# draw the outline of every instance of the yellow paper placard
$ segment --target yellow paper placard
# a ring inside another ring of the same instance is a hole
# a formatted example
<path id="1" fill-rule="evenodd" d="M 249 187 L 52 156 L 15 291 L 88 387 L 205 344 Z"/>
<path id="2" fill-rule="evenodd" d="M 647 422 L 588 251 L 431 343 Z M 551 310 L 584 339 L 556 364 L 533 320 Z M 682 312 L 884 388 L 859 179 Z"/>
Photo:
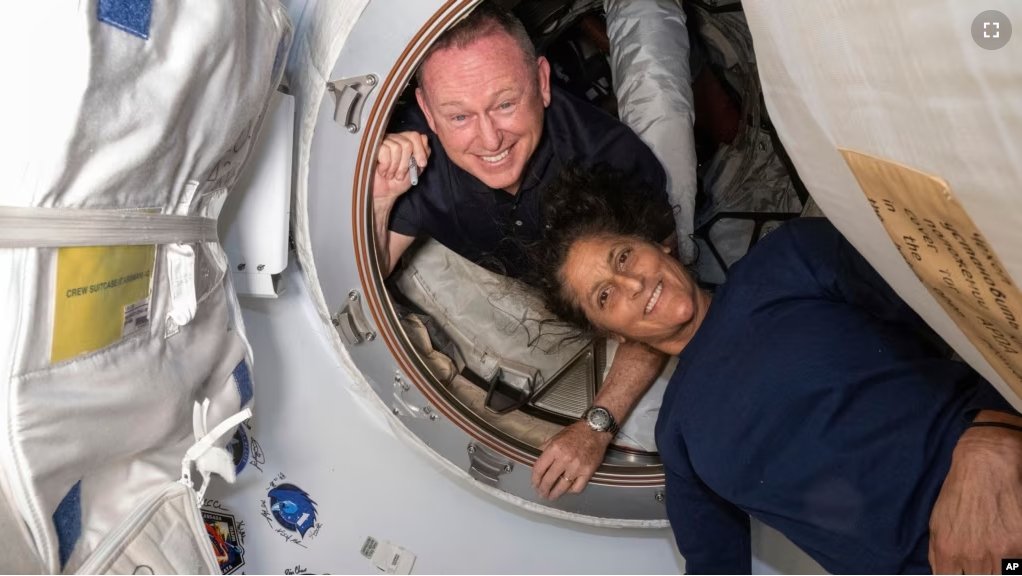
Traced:
<path id="1" fill-rule="evenodd" d="M 895 245 L 918 277 L 957 325 L 1016 394 L 1022 396 L 1022 297 L 990 245 L 954 196 L 945 180 L 899 164 L 850 150 L 840 149 L 842 154 Z"/>
<path id="2" fill-rule="evenodd" d="M 105 347 L 148 327 L 151 286 L 156 247 L 151 246 L 114 246 L 62 248 L 58 251 L 51 361 L 56 362 Z"/>

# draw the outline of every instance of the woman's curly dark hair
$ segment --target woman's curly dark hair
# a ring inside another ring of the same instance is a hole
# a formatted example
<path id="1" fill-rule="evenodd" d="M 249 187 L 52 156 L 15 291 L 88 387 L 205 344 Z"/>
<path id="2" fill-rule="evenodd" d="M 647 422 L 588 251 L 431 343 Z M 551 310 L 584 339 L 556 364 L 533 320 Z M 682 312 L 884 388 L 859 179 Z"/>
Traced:
<path id="1" fill-rule="evenodd" d="M 656 192 L 603 163 L 587 168 L 578 164 L 565 167 L 557 178 L 544 192 L 542 211 L 545 229 L 542 239 L 529 248 L 530 272 L 525 281 L 535 288 L 549 310 L 566 322 L 581 330 L 583 336 L 595 331 L 575 299 L 563 290 L 562 270 L 571 246 L 581 238 L 608 234 L 633 236 L 654 242 L 662 241 L 674 231 L 673 208 L 667 203 L 665 194 Z"/>

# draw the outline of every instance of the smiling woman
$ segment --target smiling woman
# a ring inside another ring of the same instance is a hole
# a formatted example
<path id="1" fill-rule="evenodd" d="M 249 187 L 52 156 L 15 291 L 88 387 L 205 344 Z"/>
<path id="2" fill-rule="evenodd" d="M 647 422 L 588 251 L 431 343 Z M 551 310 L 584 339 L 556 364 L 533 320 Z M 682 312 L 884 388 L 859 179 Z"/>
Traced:
<path id="1" fill-rule="evenodd" d="M 616 333 L 615 328 L 631 322 L 629 311 L 640 301 L 632 315 L 650 323 L 651 331 L 666 306 L 657 306 L 651 295 L 659 288 L 657 300 L 664 297 L 664 287 L 668 299 L 696 299 L 694 280 L 671 255 L 673 244 L 657 244 L 669 238 L 673 227 L 673 212 L 661 204 L 648 201 L 646 194 L 606 164 L 590 168 L 574 165 L 566 168 L 544 195 L 545 239 L 531 251 L 531 274 L 527 281 L 546 295 L 547 306 L 559 317 L 573 324 L 604 335 Z M 651 300 L 652 306 L 649 314 L 644 310 Z M 626 238 L 613 240 L 613 235 Z"/>
<path id="2" fill-rule="evenodd" d="M 561 271 L 565 292 L 577 296 L 577 303 L 596 328 L 612 335 L 620 341 L 625 341 L 624 334 L 670 353 L 680 352 L 702 320 L 709 303 L 709 294 L 698 288 L 693 279 L 670 254 L 670 247 L 655 245 L 634 237 L 603 235 L 579 239 L 569 250 Z"/>
<path id="3" fill-rule="evenodd" d="M 666 471 L 668 515 L 689 573 L 748 573 L 750 569 L 750 516 L 778 529 L 832 573 L 928 572 L 931 522 L 936 532 L 955 522 L 946 511 L 961 489 L 965 499 L 990 490 L 999 498 L 1017 498 L 1018 486 L 956 488 L 959 475 L 999 470 L 999 457 L 1016 463 L 1022 455 L 1022 436 L 1001 433 L 995 459 L 979 459 L 987 422 L 1022 422 L 1011 406 L 968 365 L 948 358 L 947 348 L 826 219 L 795 219 L 771 233 L 732 268 L 727 282 L 710 297 L 666 250 L 652 241 L 644 219 L 601 198 L 601 188 L 618 185 L 611 174 L 597 175 L 574 171 L 564 174 L 545 208 L 551 227 L 535 252 L 544 272 L 547 303 L 585 328 L 609 334 L 623 342 L 640 342 L 676 357 L 678 362 L 664 395 L 656 427 L 656 443 Z M 993 515 L 980 513 L 984 530 L 995 528 Z M 966 428 L 975 418 L 981 428 Z"/>

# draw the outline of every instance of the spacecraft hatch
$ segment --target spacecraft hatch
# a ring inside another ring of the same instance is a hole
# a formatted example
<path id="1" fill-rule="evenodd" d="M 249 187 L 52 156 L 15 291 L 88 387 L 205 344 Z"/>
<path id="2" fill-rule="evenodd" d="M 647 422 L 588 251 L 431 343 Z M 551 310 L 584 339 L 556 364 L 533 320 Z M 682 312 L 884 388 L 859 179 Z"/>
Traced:
<path id="1" fill-rule="evenodd" d="M 584 493 L 541 502 L 528 481 L 544 441 L 582 415 L 598 390 L 613 347 L 600 340 L 566 344 L 543 328 L 544 311 L 526 291 L 502 281 L 431 241 L 417 243 L 389 282 L 384 280 L 375 257 L 371 212 L 371 182 L 377 147 L 400 100 L 408 101 L 408 84 L 425 50 L 439 34 L 473 8 L 474 1 L 419 6 L 396 23 L 383 5 L 369 4 L 356 22 L 328 76 L 308 146 L 306 190 L 298 183 L 295 236 L 301 265 L 318 296 L 322 316 L 329 319 L 337 349 L 343 348 L 390 413 L 428 448 L 478 482 L 530 507 L 585 522 L 615 522 L 623 526 L 663 526 L 663 473 L 652 440 L 653 417 L 645 419 L 645 438 L 619 437 Z M 616 106 L 610 77 L 623 71 L 592 72 L 587 78 L 572 72 L 588 67 L 579 43 L 561 46 L 587 15 L 602 15 L 603 2 L 519 2 L 513 7 L 554 63 L 555 79 L 582 85 L 578 96 Z M 694 8 L 706 28 L 724 38 L 720 51 L 738 79 L 755 83 L 749 38 L 728 38 L 729 26 L 743 25 L 737 3 L 727 9 Z M 765 208 L 752 227 L 798 215 L 803 203 L 777 160 L 784 183 L 772 183 L 774 219 Z M 776 160 L 770 131 L 753 130 L 744 146 Z M 747 98 L 747 112 L 758 119 L 763 112 L 758 92 Z M 741 184 L 717 174 L 720 188 Z M 716 220 L 728 220 L 729 211 L 720 208 Z M 749 173 L 751 167 L 743 164 L 736 172 Z M 676 33 L 686 35 L 683 18 Z"/>

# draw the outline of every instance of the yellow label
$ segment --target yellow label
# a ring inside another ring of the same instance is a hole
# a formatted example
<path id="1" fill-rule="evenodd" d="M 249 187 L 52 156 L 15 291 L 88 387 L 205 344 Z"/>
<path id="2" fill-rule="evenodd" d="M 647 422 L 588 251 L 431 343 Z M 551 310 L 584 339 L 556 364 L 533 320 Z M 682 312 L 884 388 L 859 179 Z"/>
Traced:
<path id="1" fill-rule="evenodd" d="M 155 261 L 156 246 L 102 246 L 61 248 L 58 255 L 51 361 L 56 362 L 100 349 L 148 327 L 152 275 Z"/>
<path id="2" fill-rule="evenodd" d="M 902 165 L 842 148 L 841 152 L 894 243 L 914 272 L 957 325 L 1016 394 L 1022 396 L 1022 296 L 991 247 L 943 180 Z"/>

